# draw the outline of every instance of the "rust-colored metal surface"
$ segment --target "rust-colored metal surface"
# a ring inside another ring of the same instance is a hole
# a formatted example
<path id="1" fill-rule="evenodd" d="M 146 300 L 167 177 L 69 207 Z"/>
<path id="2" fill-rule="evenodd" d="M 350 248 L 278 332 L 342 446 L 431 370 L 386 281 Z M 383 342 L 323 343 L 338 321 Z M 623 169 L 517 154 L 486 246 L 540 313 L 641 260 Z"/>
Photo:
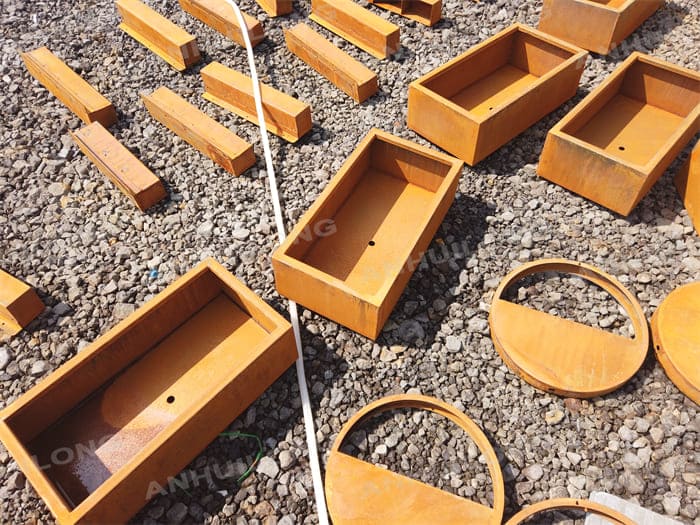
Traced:
<path id="1" fill-rule="evenodd" d="M 493 525 L 501 523 L 505 504 L 504 483 L 497 457 L 487 438 L 474 422 L 454 407 L 437 399 L 420 395 L 394 395 L 371 403 L 354 415 L 344 426 L 331 449 L 326 468 L 326 493 L 330 515 L 335 525 L 386 525 L 390 524 L 413 525 L 462 525 L 472 523 Z M 340 450 L 346 438 L 361 421 L 386 411 L 401 408 L 415 408 L 432 411 L 453 421 L 468 434 L 485 457 L 492 481 L 494 502 L 491 508 L 446 492 L 347 455 Z"/>
<path id="2" fill-rule="evenodd" d="M 99 122 L 95 122 L 71 134 L 74 140 L 84 154 L 93 162 L 100 172 L 109 178 L 125 195 L 133 201 L 140 210 L 144 211 L 164 199 L 168 195 L 161 180 L 154 174 L 107 130 Z"/>
<path id="3" fill-rule="evenodd" d="M 312 12 L 309 16 L 310 19 L 363 50 L 379 59 L 385 59 L 397 52 L 400 46 L 400 28 L 392 23 L 359 5 L 352 0 L 311 0 Z"/>
<path id="4" fill-rule="evenodd" d="M 216 104 L 238 115 L 255 124 L 259 125 L 255 103 L 252 80 L 249 76 L 227 67 L 218 62 L 212 62 L 200 70 L 205 90 L 203 97 L 207 100 Z M 264 113 L 268 130 L 290 142 L 296 142 L 313 128 L 311 108 L 308 104 L 267 85 L 261 82 L 260 86 Z"/>
<path id="5" fill-rule="evenodd" d="M 370 3 L 378 6 L 428 26 L 433 26 L 442 19 L 442 0 L 368 0 Z"/>
<path id="6" fill-rule="evenodd" d="M 608 393 L 620 387 L 637 372 L 646 357 L 649 345 L 649 331 L 644 312 L 634 296 L 613 277 L 587 264 L 560 259 L 549 259 L 524 264 L 509 274 L 501 283 L 495 293 L 489 316 L 492 340 L 497 351 L 506 364 L 523 379 L 539 389 L 567 397 L 588 398 Z M 545 272 L 557 272 L 579 276 L 605 290 L 625 309 L 631 320 L 636 336 L 632 339 L 532 309 L 503 299 L 506 290 L 525 277 Z"/>
<path id="7" fill-rule="evenodd" d="M 293 10 L 293 4 L 292 0 L 255 0 L 260 6 L 269 16 L 274 17 L 280 16 L 291 13 Z"/>
<path id="8" fill-rule="evenodd" d="M 168 476 L 174 476 L 293 363 L 297 355 L 290 324 L 211 258 L 182 277 L 0 413 L 0 438 L 60 524 L 125 522 L 153 495 L 152 484 L 165 485 Z"/>
<path id="9" fill-rule="evenodd" d="M 613 525 L 637 525 L 634 521 L 623 514 L 617 511 L 598 503 L 588 500 L 563 498 L 538 502 L 524 509 L 519 512 L 506 522 L 506 525 L 522 525 L 535 516 L 544 512 L 556 510 L 579 510 L 594 514 L 606 519 Z"/>
<path id="10" fill-rule="evenodd" d="M 539 175 L 622 215 L 628 215 L 652 187 L 700 128 L 700 73 L 640 53 L 636 51 L 568 114 L 549 131 L 538 167 Z"/>
<path id="11" fill-rule="evenodd" d="M 700 142 L 698 142 L 687 161 L 675 177 L 675 184 L 677 188 L 697 233 L 700 234 Z"/>
<path id="12" fill-rule="evenodd" d="M 289 50 L 333 83 L 357 102 L 361 103 L 378 91 L 378 84 L 377 75 L 361 63 L 305 24 L 301 22 L 292 28 L 284 31 L 286 44 Z"/>
<path id="13" fill-rule="evenodd" d="M 123 20 L 118 27 L 165 61 L 178 71 L 183 71 L 201 60 L 200 52 L 195 37 L 160 14 L 139 0 L 116 0 L 116 7 Z"/>
<path id="14" fill-rule="evenodd" d="M 438 228 L 454 198 L 463 163 L 459 160 L 381 131 L 372 129 L 271 258 L 279 293 L 369 338 L 376 339 Z"/>
<path id="15" fill-rule="evenodd" d="M 238 176 L 255 164 L 256 160 L 253 146 L 246 141 L 193 105 L 166 87 L 161 87 L 149 95 L 145 93 L 141 95 L 144 104 L 152 116 L 206 156 L 232 174 Z"/>
<path id="16" fill-rule="evenodd" d="M 32 287 L 4 271 L 0 269 L 0 339 L 15 335 L 44 311 L 45 306 Z"/>
<path id="17" fill-rule="evenodd" d="M 46 47 L 41 47 L 30 52 L 22 53 L 21 57 L 30 73 L 45 87 L 85 123 L 99 122 L 107 128 L 117 121 L 117 115 L 116 110 L 112 103 L 103 96 L 99 92 L 76 73 Z"/>
<path id="18" fill-rule="evenodd" d="M 223 0 L 178 0 L 182 9 L 191 15 L 242 46 L 246 46 L 242 30 L 232 8 Z M 244 12 L 242 12 L 248 35 L 252 46 L 259 44 L 265 37 L 264 30 L 260 21 Z"/>
<path id="19" fill-rule="evenodd" d="M 700 405 L 700 281 L 677 288 L 662 302 L 652 317 L 651 326 L 655 351 L 658 359 L 668 376 L 681 391 L 696 403 Z"/>
<path id="20" fill-rule="evenodd" d="M 546 32 L 597 53 L 607 54 L 615 48 L 649 17 L 664 4 L 664 0 L 544 0 L 541 16 L 538 28 Z"/>
<path id="21" fill-rule="evenodd" d="M 427 139 L 471 165 L 479 162 L 559 106 L 575 94 L 586 62 L 587 53 L 579 48 L 522 24 L 513 25 L 411 83 L 408 98 L 408 126 Z"/>

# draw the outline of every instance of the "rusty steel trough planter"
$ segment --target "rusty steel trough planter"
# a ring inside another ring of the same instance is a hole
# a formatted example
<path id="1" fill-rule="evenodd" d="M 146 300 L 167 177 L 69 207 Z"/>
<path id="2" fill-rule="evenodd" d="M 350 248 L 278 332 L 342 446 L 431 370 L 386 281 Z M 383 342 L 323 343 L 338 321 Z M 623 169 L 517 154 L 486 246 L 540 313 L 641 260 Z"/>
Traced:
<path id="1" fill-rule="evenodd" d="M 454 198 L 462 164 L 459 160 L 375 129 L 368 134 L 271 258 L 279 293 L 369 338 L 376 339 L 444 217 Z"/>
<path id="2" fill-rule="evenodd" d="M 700 73 L 640 53 L 635 51 L 611 75 L 549 131 L 537 170 L 539 175 L 622 215 L 628 215 L 651 188 L 697 132 L 700 125 Z"/>
<path id="3" fill-rule="evenodd" d="M 297 355 L 290 324 L 214 260 L 209 259 L 176 281 L 0 413 L 0 438 L 60 524 L 125 522 L 149 500 L 153 483 L 164 486 L 167 478 L 179 472 L 293 363 Z"/>
<path id="4" fill-rule="evenodd" d="M 698 142 L 687 161 L 675 177 L 675 183 L 677 188 L 695 228 L 696 232 L 700 235 L 700 142 Z"/>
<path id="5" fill-rule="evenodd" d="M 575 94 L 585 65 L 587 54 L 584 50 L 521 24 L 515 24 L 420 78 L 410 84 L 408 98 L 408 126 L 425 138 L 471 165 L 476 164 L 565 102 Z"/>
<path id="6" fill-rule="evenodd" d="M 616 47 L 640 25 L 664 4 L 664 0 L 544 0 L 541 16 L 538 29 L 573 43 L 585 49 L 601 54 L 607 54 Z"/>

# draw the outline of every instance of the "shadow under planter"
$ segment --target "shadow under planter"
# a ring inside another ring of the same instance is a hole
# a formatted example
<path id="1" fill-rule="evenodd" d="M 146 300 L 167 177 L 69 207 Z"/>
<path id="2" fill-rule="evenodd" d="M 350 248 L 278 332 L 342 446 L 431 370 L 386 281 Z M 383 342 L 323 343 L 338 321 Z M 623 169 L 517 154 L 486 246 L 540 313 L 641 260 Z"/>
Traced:
<path id="1" fill-rule="evenodd" d="M 520 24 L 515 24 L 412 83 L 409 88 L 408 103 L 408 126 L 427 139 L 471 165 L 476 164 L 576 94 L 587 56 L 585 51 L 541 32 Z"/>

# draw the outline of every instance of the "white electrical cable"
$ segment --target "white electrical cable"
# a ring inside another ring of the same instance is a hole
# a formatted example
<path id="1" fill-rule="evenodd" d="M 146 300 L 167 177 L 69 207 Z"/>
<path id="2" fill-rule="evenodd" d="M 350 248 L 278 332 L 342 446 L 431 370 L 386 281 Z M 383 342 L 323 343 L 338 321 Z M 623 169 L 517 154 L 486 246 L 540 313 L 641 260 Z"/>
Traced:
<path id="1" fill-rule="evenodd" d="M 297 307 L 296 302 L 289 300 L 289 312 L 298 354 L 296 365 L 300 395 L 302 403 L 303 415 L 307 444 L 319 524 L 324 525 L 329 525 L 328 515 L 325 498 L 313 418 L 305 373 Z M 235 12 L 246 46 L 247 55 L 251 74 L 256 110 L 261 132 L 262 142 L 272 198 L 275 220 L 280 243 L 286 239 L 286 235 L 269 140 L 263 109 L 261 92 L 255 64 L 253 51 L 246 23 L 238 6 L 234 0 L 225 0 Z"/>

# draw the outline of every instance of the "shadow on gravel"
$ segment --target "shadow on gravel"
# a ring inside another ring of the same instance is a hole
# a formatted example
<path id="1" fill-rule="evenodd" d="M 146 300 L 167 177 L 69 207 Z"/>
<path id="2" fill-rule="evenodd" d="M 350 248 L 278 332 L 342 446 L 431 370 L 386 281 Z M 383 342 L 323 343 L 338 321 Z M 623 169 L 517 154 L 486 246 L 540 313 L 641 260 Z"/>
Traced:
<path id="1" fill-rule="evenodd" d="M 618 63 L 624 61 L 632 52 L 637 51 L 645 53 L 652 53 L 664 40 L 667 34 L 683 23 L 683 19 L 690 13 L 686 8 L 672 1 L 667 1 L 665 5 L 650 17 L 616 48 L 607 55 L 592 54 L 593 57 L 602 59 L 609 63 Z M 659 31 L 652 30 L 656 24 L 663 29 Z"/>
<path id="2" fill-rule="evenodd" d="M 433 343 L 444 318 L 448 313 L 448 305 L 454 301 L 453 292 L 460 283 L 460 275 L 467 267 L 467 262 L 483 239 L 487 228 L 486 217 L 493 212 L 485 203 L 470 196 L 458 193 L 443 222 L 429 247 L 415 271 L 377 342 L 386 346 L 411 344 L 419 348 L 429 349 Z"/>
<path id="3" fill-rule="evenodd" d="M 620 218 L 627 221 L 630 225 L 643 224 L 669 224 L 677 218 L 685 208 L 674 182 L 675 177 L 687 160 L 692 150 L 700 140 L 696 136 L 685 148 L 682 154 L 678 156 L 629 216 Z"/>
<path id="4" fill-rule="evenodd" d="M 548 131 L 575 107 L 589 92 L 579 86 L 576 94 L 558 108 L 534 124 L 470 169 L 480 175 L 496 174 L 503 176 L 508 176 L 512 175 L 526 164 L 538 164 Z"/>

